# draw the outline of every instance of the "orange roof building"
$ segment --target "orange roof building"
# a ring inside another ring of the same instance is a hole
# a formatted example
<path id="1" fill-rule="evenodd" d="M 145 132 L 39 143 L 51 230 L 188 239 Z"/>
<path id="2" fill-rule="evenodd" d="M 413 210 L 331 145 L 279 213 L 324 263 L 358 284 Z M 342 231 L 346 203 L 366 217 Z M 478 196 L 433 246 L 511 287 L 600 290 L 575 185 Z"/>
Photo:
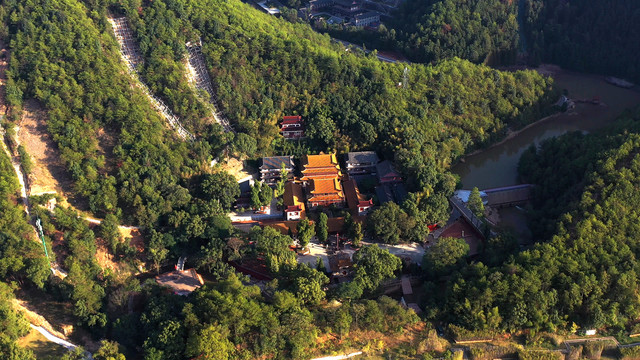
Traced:
<path id="1" fill-rule="evenodd" d="M 345 201 L 344 193 L 338 177 L 334 177 L 332 178 L 328 178 L 310 179 L 310 186 L 306 189 L 308 190 L 307 199 L 310 207 L 323 206 L 328 206 L 333 204 L 344 207 Z"/>
<path id="2" fill-rule="evenodd" d="M 346 198 L 347 204 L 353 216 L 361 216 L 366 215 L 373 204 L 372 199 L 366 199 L 366 197 L 359 192 L 357 185 L 354 179 L 349 179 L 343 183 L 344 191 Z"/>
<path id="3" fill-rule="evenodd" d="M 283 201 L 285 208 L 285 217 L 287 221 L 297 220 L 305 218 L 305 207 L 303 194 L 302 190 L 302 186 L 293 182 L 288 182 L 285 186 L 283 197 Z"/>
<path id="4" fill-rule="evenodd" d="M 321 154 L 319 155 L 306 155 L 302 157 L 302 176 L 301 180 L 307 181 L 311 179 L 332 178 L 341 177 L 341 171 L 335 154 Z"/>
<path id="5" fill-rule="evenodd" d="M 302 159 L 302 176 L 301 180 L 304 181 L 307 194 L 307 200 L 310 207 L 335 205 L 344 206 L 345 202 L 344 193 L 340 182 L 342 174 L 335 154 L 322 154 L 318 155 L 305 155 Z"/>

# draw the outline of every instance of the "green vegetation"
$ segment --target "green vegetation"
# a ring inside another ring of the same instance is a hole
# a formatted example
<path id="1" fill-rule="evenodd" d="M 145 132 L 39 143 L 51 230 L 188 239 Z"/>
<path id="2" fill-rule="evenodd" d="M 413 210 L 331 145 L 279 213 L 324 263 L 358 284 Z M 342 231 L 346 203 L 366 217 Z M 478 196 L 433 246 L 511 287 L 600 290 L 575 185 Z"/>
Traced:
<path id="1" fill-rule="evenodd" d="M 636 187 L 640 171 L 640 110 L 625 114 L 610 130 L 590 135 L 574 133 L 544 142 L 539 149 L 532 148 L 521 158 L 520 173 L 523 178 L 536 184 L 533 203 L 536 214 L 531 229 L 540 228 L 537 245 L 516 255 L 504 257 L 505 262 L 492 268 L 481 262 L 473 263 L 463 268 L 448 281 L 446 296 L 441 299 L 443 306 L 437 306 L 437 299 L 430 303 L 428 313 L 437 314 L 451 322 L 476 331 L 530 329 L 534 331 L 568 331 L 576 324 L 582 328 L 607 328 L 620 332 L 640 315 L 640 309 L 636 300 L 638 270 L 637 257 L 640 252 L 636 239 L 640 218 L 635 208 L 640 202 L 640 193 Z M 501 248 L 511 248 L 506 237 L 492 245 L 492 263 L 496 261 L 495 251 Z"/>
<path id="2" fill-rule="evenodd" d="M 529 52 L 534 62 L 552 62 L 564 67 L 580 71 L 587 71 L 619 76 L 628 78 L 636 82 L 640 81 L 640 67 L 637 62 L 640 55 L 640 44 L 636 40 L 640 31 L 640 23 L 638 19 L 639 3 L 632 0 L 626 0 L 611 2 L 602 0 L 590 1 L 536 0 L 526 0 L 526 33 L 531 43 Z"/>
<path id="3" fill-rule="evenodd" d="M 360 44 L 364 42 L 370 47 L 386 50 L 399 50 L 411 60 L 418 62 L 432 62 L 457 57 L 469 60 L 475 63 L 482 63 L 494 54 L 499 62 L 514 62 L 518 42 L 517 1 L 485 0 L 409 0 L 404 2 L 391 20 L 376 31 L 353 29 L 338 31 L 342 26 L 331 26 L 328 31 L 334 36 Z"/>
<path id="4" fill-rule="evenodd" d="M 19 184 L 10 160 L 3 150 L 0 154 L 0 280 L 5 281 L 17 281 L 22 282 L 26 280 L 42 289 L 50 273 L 42 246 L 34 236 L 33 228 L 29 224 L 23 207 L 15 202 L 19 197 Z"/>
<path id="5" fill-rule="evenodd" d="M 33 237 L 33 231 L 27 220 L 23 207 L 15 203 L 19 187 L 12 165 L 7 155 L 2 151 L 0 155 L 0 280 L 0 328 L 0 354 L 7 358 L 19 360 L 28 360 L 35 359 L 32 352 L 17 345 L 16 340 L 29 332 L 28 322 L 21 313 L 17 312 L 13 306 L 13 287 L 3 281 L 15 281 L 29 283 L 42 288 L 49 275 L 49 269 L 41 247 Z"/>
<path id="6" fill-rule="evenodd" d="M 188 202 L 188 193 L 179 182 L 182 174 L 194 173 L 210 154 L 210 145 L 197 143 L 191 151 L 184 142 L 174 140 L 167 128 L 140 91 L 130 86 L 130 81 L 119 61 L 115 40 L 100 30 L 88 16 L 85 6 L 75 0 L 42 1 L 38 0 L 19 1 L 9 0 L 0 4 L 0 13 L 8 31 L 7 38 L 12 54 L 7 75 L 7 93 L 16 94 L 10 102 L 13 111 L 21 108 L 22 99 L 32 97 L 42 102 L 48 111 L 48 129 L 60 149 L 61 157 L 74 180 L 74 189 L 79 196 L 88 198 L 90 209 L 98 215 L 110 213 L 123 216 L 126 221 L 150 225 L 158 222 L 159 217 Z M 116 144 L 111 153 L 100 155 L 98 149 L 100 137 L 96 134 L 101 129 L 114 136 Z M 59 21 L 45 14 L 63 13 L 66 21 Z"/>
<path id="7" fill-rule="evenodd" d="M 451 274 L 466 263 L 466 258 L 469 252 L 469 246 L 463 239 L 457 238 L 440 238 L 429 250 L 425 252 L 424 257 L 423 266 L 428 276 L 434 277 Z"/>
<path id="8" fill-rule="evenodd" d="M 401 207 L 392 202 L 387 202 L 372 212 L 367 219 L 368 231 L 378 239 L 386 243 L 393 244 L 412 242 L 424 242 L 429 232 L 428 225 L 433 224 L 445 224 L 449 217 L 449 205 L 445 193 L 439 193 L 432 196 L 426 197 L 424 193 L 411 194 L 403 203 Z M 454 189 L 447 185 L 446 193 L 452 193 Z"/>
<path id="9" fill-rule="evenodd" d="M 502 137 L 506 125 L 522 125 L 537 117 L 549 101 L 549 81 L 532 72 L 503 73 L 455 59 L 432 66 L 415 65 L 410 67 L 407 89 L 398 88 L 405 65 L 383 63 L 372 57 L 359 57 L 339 50 L 340 46 L 331 43 L 328 37 L 319 35 L 303 24 L 291 24 L 260 13 L 237 1 L 220 1 L 158 0 L 149 7 L 143 6 L 139 21 L 148 24 L 164 23 L 165 27 L 159 40 L 172 49 L 182 49 L 186 38 L 197 34 L 203 40 L 203 53 L 223 111 L 239 129 L 257 140 L 257 153 L 303 153 L 305 147 L 315 150 L 377 148 L 390 156 L 399 152 L 398 160 L 409 175 L 416 175 L 418 185 L 436 186 L 441 178 L 432 178 L 454 159 L 473 147 L 481 146 Z M 305 120 L 309 139 L 305 145 L 283 141 L 275 125 L 282 114 L 301 114 Z M 138 3 L 132 1 L 131 5 L 120 4 L 128 15 L 138 11 Z M 155 32 L 149 30 L 149 36 L 156 36 Z"/>
<path id="10" fill-rule="evenodd" d="M 479 191 L 478 187 L 473 187 L 469 196 L 467 207 L 472 211 L 474 215 L 480 218 L 484 218 L 484 204 Z"/>
<path id="11" fill-rule="evenodd" d="M 297 237 L 301 247 L 305 249 L 308 245 L 311 239 L 315 234 L 315 224 L 310 222 L 308 218 L 300 220 L 297 226 L 298 237 Z"/>

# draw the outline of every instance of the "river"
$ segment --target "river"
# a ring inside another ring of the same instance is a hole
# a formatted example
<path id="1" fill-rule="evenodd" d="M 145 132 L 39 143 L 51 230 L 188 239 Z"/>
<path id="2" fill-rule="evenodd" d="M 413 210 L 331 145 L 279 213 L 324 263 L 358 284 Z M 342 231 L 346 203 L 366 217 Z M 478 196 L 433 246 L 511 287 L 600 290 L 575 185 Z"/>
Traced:
<path id="1" fill-rule="evenodd" d="M 624 89 L 608 84 L 602 76 L 568 72 L 556 69 L 553 76 L 556 84 L 562 89 L 567 89 L 571 99 L 591 99 L 595 96 L 599 97 L 603 105 L 597 105 L 582 103 L 577 103 L 575 109 L 566 113 L 556 115 L 548 119 L 536 123 L 526 128 L 511 138 L 490 148 L 469 156 L 452 168 L 453 172 L 459 175 L 464 189 L 470 189 L 474 187 L 485 189 L 518 184 L 517 166 L 520 156 L 532 144 L 537 145 L 543 140 L 572 131 L 594 132 L 612 122 L 626 109 L 640 104 L 640 92 L 634 89 Z M 525 220 L 521 213 L 515 209 L 503 209 L 499 212 L 503 223 L 520 230 L 520 235 L 527 237 L 528 231 Z"/>

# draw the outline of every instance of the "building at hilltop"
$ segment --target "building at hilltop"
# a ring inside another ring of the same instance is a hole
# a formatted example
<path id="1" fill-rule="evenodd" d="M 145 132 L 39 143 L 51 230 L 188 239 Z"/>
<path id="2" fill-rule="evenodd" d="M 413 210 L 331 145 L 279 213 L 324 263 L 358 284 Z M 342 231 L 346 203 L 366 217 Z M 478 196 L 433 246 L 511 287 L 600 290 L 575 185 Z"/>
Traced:
<path id="1" fill-rule="evenodd" d="M 329 178 L 327 179 L 312 179 L 310 182 L 310 186 L 307 187 L 307 201 L 310 207 L 327 206 L 334 205 L 342 208 L 345 204 L 345 198 L 339 178 Z"/>
<path id="2" fill-rule="evenodd" d="M 373 11 L 368 11 L 368 12 L 356 14 L 353 18 L 352 24 L 357 27 L 361 27 L 368 26 L 379 23 L 380 21 L 380 13 Z"/>

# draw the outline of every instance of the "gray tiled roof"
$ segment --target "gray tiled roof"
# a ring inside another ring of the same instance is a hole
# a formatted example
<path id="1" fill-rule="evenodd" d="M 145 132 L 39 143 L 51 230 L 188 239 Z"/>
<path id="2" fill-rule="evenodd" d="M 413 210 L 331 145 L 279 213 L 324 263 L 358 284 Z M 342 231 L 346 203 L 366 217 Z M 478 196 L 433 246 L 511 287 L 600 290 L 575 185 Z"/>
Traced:
<path id="1" fill-rule="evenodd" d="M 294 165 L 292 156 L 275 156 L 273 157 L 263 157 L 263 163 L 260 169 L 269 170 L 278 170 L 282 168 L 282 164 L 284 164 L 286 168 L 293 168 Z"/>
<path id="2" fill-rule="evenodd" d="M 364 151 L 362 152 L 349 152 L 348 155 L 347 162 L 353 164 L 362 164 L 366 163 L 377 164 L 379 159 L 377 155 L 374 151 Z"/>

